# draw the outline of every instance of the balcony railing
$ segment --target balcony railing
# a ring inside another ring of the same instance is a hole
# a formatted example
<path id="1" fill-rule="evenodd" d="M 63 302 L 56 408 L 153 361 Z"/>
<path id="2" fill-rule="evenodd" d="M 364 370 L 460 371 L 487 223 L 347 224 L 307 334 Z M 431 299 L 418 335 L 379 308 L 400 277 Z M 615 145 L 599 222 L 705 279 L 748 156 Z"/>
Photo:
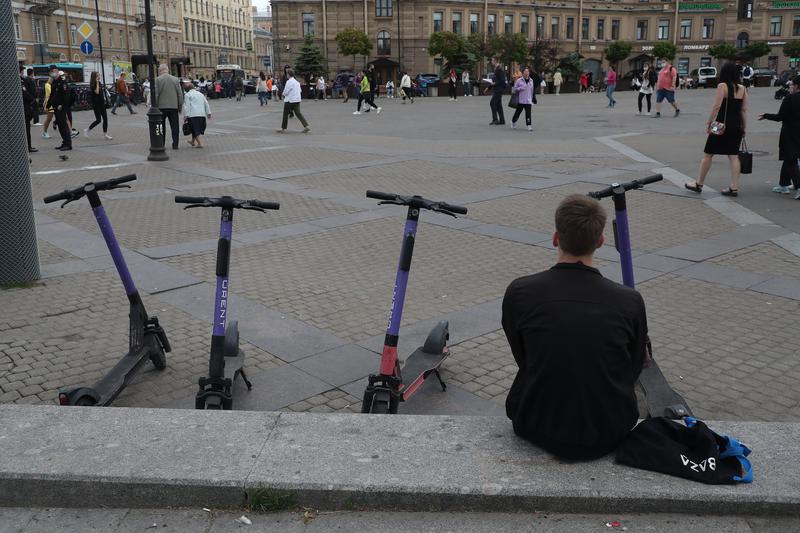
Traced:
<path id="1" fill-rule="evenodd" d="M 31 13 L 42 15 L 50 15 L 59 8 L 59 0 L 25 0 L 26 4 L 30 5 L 29 9 Z"/>
<path id="2" fill-rule="evenodd" d="M 142 26 L 147 23 L 147 19 L 145 14 L 142 12 L 136 15 L 135 19 L 138 26 Z M 156 26 L 156 19 L 155 15 L 151 14 L 150 19 L 151 26 Z"/>

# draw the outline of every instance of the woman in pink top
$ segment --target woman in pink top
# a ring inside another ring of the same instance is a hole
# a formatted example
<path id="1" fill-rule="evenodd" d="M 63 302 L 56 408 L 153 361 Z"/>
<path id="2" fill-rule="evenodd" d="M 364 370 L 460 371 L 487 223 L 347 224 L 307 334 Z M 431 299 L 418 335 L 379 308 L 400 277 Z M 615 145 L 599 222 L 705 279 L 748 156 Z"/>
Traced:
<path id="1" fill-rule="evenodd" d="M 523 110 L 525 110 L 527 130 L 532 132 L 531 107 L 532 103 L 536 101 L 534 93 L 535 87 L 535 83 L 530 74 L 530 70 L 526 67 L 523 71 L 522 76 L 517 79 L 512 89 L 513 93 L 517 94 L 518 98 L 518 104 L 514 115 L 512 119 L 511 128 L 516 129 L 516 123 Z"/>
<path id="2" fill-rule="evenodd" d="M 606 75 L 605 81 L 606 85 L 606 95 L 609 101 L 608 107 L 612 108 L 616 105 L 616 100 L 612 97 L 616 87 L 617 77 L 616 71 L 615 73 L 613 66 L 609 65 Z"/>

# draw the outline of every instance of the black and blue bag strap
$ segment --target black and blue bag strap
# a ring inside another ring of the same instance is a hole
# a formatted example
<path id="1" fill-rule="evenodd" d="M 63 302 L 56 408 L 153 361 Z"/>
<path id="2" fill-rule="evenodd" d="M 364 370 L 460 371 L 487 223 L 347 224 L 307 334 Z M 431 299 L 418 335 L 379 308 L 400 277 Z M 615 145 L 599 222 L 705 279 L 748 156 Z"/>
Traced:
<path id="1" fill-rule="evenodd" d="M 731 479 L 735 482 L 750 483 L 753 481 L 753 471 L 751 463 L 747 458 L 751 452 L 749 448 L 731 436 L 719 435 L 725 442 L 724 448 L 720 449 L 720 459 L 727 458 L 736 458 L 740 463 L 742 470 L 742 475 L 732 475 Z M 697 419 L 687 416 L 683 420 L 688 428 L 696 427 Z"/>

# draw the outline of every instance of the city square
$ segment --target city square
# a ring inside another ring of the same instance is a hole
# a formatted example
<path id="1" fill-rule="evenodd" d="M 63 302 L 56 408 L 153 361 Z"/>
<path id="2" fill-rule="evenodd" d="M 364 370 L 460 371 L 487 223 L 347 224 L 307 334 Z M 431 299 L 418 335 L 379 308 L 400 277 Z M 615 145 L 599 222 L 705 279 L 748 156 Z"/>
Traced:
<path id="1" fill-rule="evenodd" d="M 513 279 L 549 268 L 557 261 L 552 241 L 554 209 L 564 197 L 659 173 L 665 180 L 628 194 L 636 282 L 645 302 L 654 355 L 668 380 L 701 420 L 790 424 L 800 421 L 800 340 L 795 323 L 800 306 L 800 200 L 771 192 L 780 172 L 777 150 L 779 125 L 755 117 L 778 110 L 772 88 L 753 88 L 750 93 L 747 142 L 755 157 L 753 174 L 742 176 L 739 198 L 727 198 L 716 192 L 729 184 L 727 160 L 716 159 L 701 196 L 682 185 L 695 178 L 706 134 L 704 130 L 713 90 L 678 90 L 679 117 L 666 106 L 663 118 L 636 114 L 636 92 L 617 92 L 618 106 L 609 109 L 603 94 L 542 94 L 533 109 L 533 132 L 508 128 L 510 108 L 504 126 L 490 126 L 489 97 L 393 99 L 378 98 L 381 111 L 353 117 L 354 100 L 303 101 L 301 106 L 312 132 L 306 135 L 295 118 L 280 135 L 282 101 L 260 106 L 256 98 L 213 100 L 203 150 L 183 143 L 163 162 L 147 161 L 148 128 L 143 105 L 135 117 L 122 110 L 110 120 L 108 141 L 99 132 L 76 137 L 66 160 L 34 126 L 30 170 L 42 279 L 0 291 L 0 404 L 56 405 L 60 389 L 97 381 L 127 349 L 127 301 L 87 201 L 45 204 L 43 197 L 90 182 L 136 173 L 130 188 L 100 194 L 148 311 L 158 316 L 173 346 L 163 371 L 148 364 L 114 401 L 117 407 L 193 409 L 197 380 L 207 372 L 217 245 L 218 211 L 199 209 L 184 211 L 174 196 L 224 196 L 280 202 L 280 211 L 235 213 L 230 276 L 230 315 L 238 320 L 251 391 L 237 384 L 235 410 L 359 414 L 368 375 L 378 371 L 406 210 L 364 197 L 367 189 L 424 197 L 465 206 L 469 213 L 455 218 L 426 211 L 421 214 L 398 351 L 410 354 L 439 320 L 450 320 L 450 355 L 441 368 L 447 391 L 427 380 L 417 397 L 400 405 L 400 414 L 505 417 L 505 397 L 518 370 L 500 323 L 502 294 Z M 595 264 L 604 276 L 621 282 L 620 266 L 610 222 Z M 74 112 L 73 127 L 82 132 L 92 120 L 89 112 Z M 758 531 L 759 524 L 720 523 L 710 527 Z M 610 216 L 613 204 L 602 202 Z"/>

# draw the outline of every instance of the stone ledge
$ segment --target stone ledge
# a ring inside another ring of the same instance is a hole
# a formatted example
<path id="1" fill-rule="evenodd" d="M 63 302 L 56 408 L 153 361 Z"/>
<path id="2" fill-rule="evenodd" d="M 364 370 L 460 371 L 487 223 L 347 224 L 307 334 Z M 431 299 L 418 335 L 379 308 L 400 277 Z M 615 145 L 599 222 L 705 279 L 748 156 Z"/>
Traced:
<path id="1" fill-rule="evenodd" d="M 502 417 L 396 416 L 258 412 L 208 412 L 183 410 L 1 405 L 0 410 L 0 506 L 115 507 L 234 507 L 245 504 L 248 489 L 266 487 L 293 494 L 293 504 L 321 509 L 523 511 L 629 513 L 639 512 L 754 515 L 773 514 L 790 515 L 800 513 L 800 471 L 795 454 L 800 425 L 741 422 L 709 422 L 715 430 L 740 438 L 751 447 L 756 482 L 745 486 L 709 486 L 613 464 L 610 457 L 587 463 L 561 462 L 514 436 L 509 421 Z"/>

